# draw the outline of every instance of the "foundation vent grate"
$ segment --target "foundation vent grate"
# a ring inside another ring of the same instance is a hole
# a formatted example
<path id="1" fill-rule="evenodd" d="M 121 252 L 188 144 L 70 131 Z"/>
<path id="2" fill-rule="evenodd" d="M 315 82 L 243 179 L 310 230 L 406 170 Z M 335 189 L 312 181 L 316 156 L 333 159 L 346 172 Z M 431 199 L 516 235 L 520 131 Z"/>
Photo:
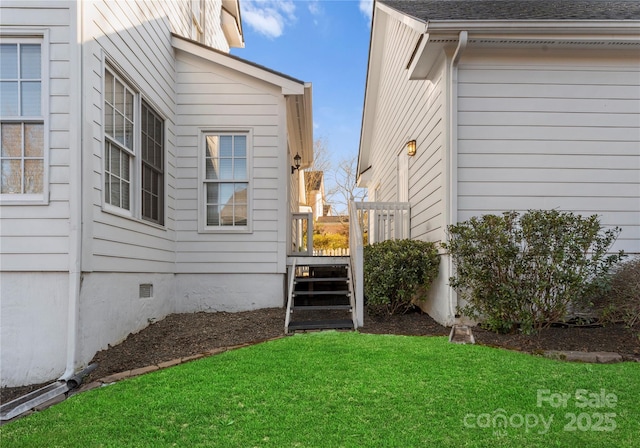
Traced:
<path id="1" fill-rule="evenodd" d="M 149 283 L 145 283 L 147 284 L 140 284 L 139 287 L 139 297 L 142 298 L 152 298 L 153 296 L 153 284 Z"/>

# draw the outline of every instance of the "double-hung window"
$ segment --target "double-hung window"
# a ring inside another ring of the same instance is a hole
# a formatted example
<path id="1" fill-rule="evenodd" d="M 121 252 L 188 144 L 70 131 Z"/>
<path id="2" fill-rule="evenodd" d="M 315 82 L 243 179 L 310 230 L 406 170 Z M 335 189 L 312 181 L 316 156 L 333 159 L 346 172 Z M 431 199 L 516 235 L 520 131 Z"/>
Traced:
<path id="1" fill-rule="evenodd" d="M 134 103 L 135 93 L 123 80 L 106 68 L 105 72 L 104 107 L 105 159 L 105 203 L 126 210 L 131 210 L 131 189 L 133 166 L 133 161 L 135 154 L 134 137 L 133 133 L 135 124 Z"/>
<path id="2" fill-rule="evenodd" d="M 249 168 L 248 164 L 249 138 L 248 133 L 205 133 L 204 138 L 204 147 L 202 155 L 204 163 L 203 184 L 204 226 L 205 230 L 249 230 L 250 219 L 249 212 Z"/>
<path id="3" fill-rule="evenodd" d="M 0 158 L 0 197 L 4 199 L 33 200 L 46 201 L 47 181 L 43 88 L 42 39 L 11 39 L 3 38 L 0 42 L 0 139 L 1 143 Z"/>
<path id="4" fill-rule="evenodd" d="M 164 221 L 164 120 L 141 96 L 130 84 L 107 66 L 105 69 L 104 88 L 104 198 L 106 206 L 111 210 L 119 210 L 126 215 L 162 225 Z"/>
<path id="5" fill-rule="evenodd" d="M 141 213 L 143 219 L 163 225 L 164 197 L 164 124 L 162 118 L 143 100 L 141 106 L 141 178 L 142 184 Z"/>

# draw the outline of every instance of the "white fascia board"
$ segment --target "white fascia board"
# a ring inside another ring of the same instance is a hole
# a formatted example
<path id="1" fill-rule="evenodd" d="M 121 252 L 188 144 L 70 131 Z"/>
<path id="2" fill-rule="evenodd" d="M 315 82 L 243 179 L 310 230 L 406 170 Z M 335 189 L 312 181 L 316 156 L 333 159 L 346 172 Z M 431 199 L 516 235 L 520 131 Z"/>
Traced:
<path id="1" fill-rule="evenodd" d="M 372 180 L 372 176 L 373 172 L 371 165 L 370 167 L 364 168 L 362 172 L 357 174 L 356 183 L 357 186 L 361 188 L 369 188 Z"/>
<path id="2" fill-rule="evenodd" d="M 372 133 L 373 127 L 375 123 L 375 113 L 379 92 L 380 67 L 381 67 L 384 49 L 385 33 L 386 24 L 390 13 L 397 15 L 397 11 L 391 9 L 380 3 L 376 2 L 376 7 L 374 11 L 370 42 L 363 108 L 359 151 L 357 165 L 357 176 L 370 165 L 370 152 Z"/>
<path id="3" fill-rule="evenodd" d="M 469 34 L 469 38 L 480 39 L 502 38 L 511 37 L 519 39 L 553 39 L 570 41 L 591 42 L 636 41 L 640 40 L 640 21 L 636 20 L 622 21 L 600 21 L 596 20 L 588 21 L 543 21 L 523 20 L 510 22 L 504 21 L 479 21 L 439 22 L 429 22 L 426 30 L 434 36 L 444 34 L 457 33 L 465 29 Z"/>
<path id="4" fill-rule="evenodd" d="M 312 100 L 312 83 L 305 83 L 305 92 L 302 99 L 303 101 L 304 118 L 303 123 L 304 123 L 303 140 L 308 150 L 304 152 L 308 152 L 306 159 L 306 161 L 309 166 L 313 163 L 314 159 L 313 123 Z"/>
<path id="5" fill-rule="evenodd" d="M 215 50 L 192 41 L 187 40 L 176 36 L 172 36 L 172 46 L 176 49 L 196 56 L 263 81 L 281 88 L 282 95 L 303 95 L 305 91 L 305 85 L 303 82 L 291 79 L 248 62 L 236 57 L 219 52 Z"/>

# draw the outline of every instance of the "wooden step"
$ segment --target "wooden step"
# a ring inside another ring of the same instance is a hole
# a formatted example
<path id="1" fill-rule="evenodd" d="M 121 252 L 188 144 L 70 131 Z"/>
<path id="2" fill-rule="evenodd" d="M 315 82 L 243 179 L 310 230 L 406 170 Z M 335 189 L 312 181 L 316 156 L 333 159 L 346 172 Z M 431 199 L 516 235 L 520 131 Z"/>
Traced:
<path id="1" fill-rule="evenodd" d="M 303 305 L 293 306 L 291 310 L 315 311 L 324 310 L 346 310 L 351 311 L 351 304 L 348 305 L 313 305 L 305 306 Z"/>
<path id="2" fill-rule="evenodd" d="M 320 282 L 348 282 L 350 278 L 346 277 L 297 277 L 294 279 L 294 283 L 299 283 Z"/>
<path id="3" fill-rule="evenodd" d="M 350 295 L 348 290 L 332 291 L 331 290 L 327 291 L 309 290 L 311 291 L 294 291 L 293 295 L 294 297 L 301 296 L 311 296 L 332 295 L 338 295 L 348 297 Z"/>
<path id="4" fill-rule="evenodd" d="M 349 319 L 341 319 L 339 320 L 309 321 L 300 321 L 290 322 L 288 329 L 289 331 L 310 330 L 333 329 L 353 329 L 353 322 Z"/>

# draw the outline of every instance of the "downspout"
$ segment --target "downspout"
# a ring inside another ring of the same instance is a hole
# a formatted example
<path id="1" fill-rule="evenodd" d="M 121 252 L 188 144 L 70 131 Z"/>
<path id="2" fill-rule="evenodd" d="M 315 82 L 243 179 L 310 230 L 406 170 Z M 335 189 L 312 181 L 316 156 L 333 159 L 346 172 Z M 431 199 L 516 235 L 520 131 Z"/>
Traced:
<path id="1" fill-rule="evenodd" d="M 449 109 L 449 128 L 450 148 L 449 179 L 450 179 L 448 204 L 449 210 L 449 224 L 455 224 L 457 221 L 457 164 L 458 142 L 458 110 L 457 106 L 458 94 L 458 64 L 461 57 L 467 46 L 468 40 L 468 31 L 462 30 L 459 34 L 459 39 L 457 47 L 452 57 L 450 66 L 451 82 L 451 89 Z M 457 301 L 457 293 L 451 288 L 449 288 L 449 312 L 451 317 L 455 320 Z M 452 258 L 449 257 L 448 263 L 449 275 L 453 275 L 453 265 Z"/>
<path id="2" fill-rule="evenodd" d="M 82 89 L 83 85 L 82 72 L 82 45 L 83 31 L 82 10 L 83 2 L 75 2 L 76 8 L 76 33 L 75 58 L 76 63 L 73 72 L 78 77 L 75 91 L 75 100 L 70 102 L 72 117 L 76 117 L 78 128 L 77 132 L 69 134 L 75 137 L 69 142 L 77 149 L 77 156 L 70 150 L 69 205 L 69 293 L 67 327 L 67 344 L 66 369 L 60 379 L 66 381 L 71 380 L 76 374 L 79 309 L 81 281 L 82 227 L 82 148 L 83 136 Z"/>

